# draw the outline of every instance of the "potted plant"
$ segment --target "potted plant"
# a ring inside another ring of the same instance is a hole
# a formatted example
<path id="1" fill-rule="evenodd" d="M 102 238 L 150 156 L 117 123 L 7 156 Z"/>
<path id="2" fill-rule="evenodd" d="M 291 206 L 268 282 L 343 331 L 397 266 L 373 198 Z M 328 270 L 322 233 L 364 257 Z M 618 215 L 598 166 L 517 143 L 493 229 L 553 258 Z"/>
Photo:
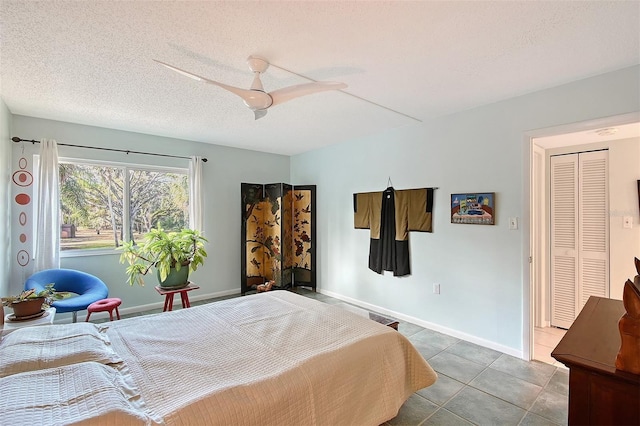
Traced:
<path id="1" fill-rule="evenodd" d="M 129 284 L 133 285 L 135 281 L 140 285 L 144 285 L 143 277 L 154 267 L 157 272 L 157 276 L 161 287 L 175 289 L 188 286 L 188 274 L 202 265 L 207 255 L 204 245 L 207 241 L 198 230 L 184 229 L 180 231 L 166 232 L 159 227 L 150 231 L 138 245 L 131 242 L 126 242 L 119 248 L 122 252 L 120 262 L 129 264 L 126 271 Z"/>
<path id="2" fill-rule="evenodd" d="M 55 299 L 59 299 L 62 297 L 56 293 L 53 282 L 46 285 L 44 289 L 37 293 L 35 289 L 26 290 L 22 291 L 19 295 L 2 298 L 2 304 L 13 309 L 15 318 L 23 318 L 33 316 L 38 314 L 51 305 Z"/>

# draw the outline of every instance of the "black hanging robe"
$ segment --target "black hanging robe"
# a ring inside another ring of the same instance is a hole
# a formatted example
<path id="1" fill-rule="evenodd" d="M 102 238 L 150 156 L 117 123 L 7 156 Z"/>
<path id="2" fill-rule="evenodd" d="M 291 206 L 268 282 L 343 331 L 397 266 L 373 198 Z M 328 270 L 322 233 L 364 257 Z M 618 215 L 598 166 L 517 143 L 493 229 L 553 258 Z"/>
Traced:
<path id="1" fill-rule="evenodd" d="M 380 274 L 384 271 L 393 271 L 394 276 L 404 276 L 410 274 L 409 231 L 432 232 L 431 220 L 433 201 L 433 188 L 428 188 L 397 191 L 390 187 L 383 192 L 365 193 L 354 194 L 354 228 L 371 230 L 369 261 L 369 268 Z"/>

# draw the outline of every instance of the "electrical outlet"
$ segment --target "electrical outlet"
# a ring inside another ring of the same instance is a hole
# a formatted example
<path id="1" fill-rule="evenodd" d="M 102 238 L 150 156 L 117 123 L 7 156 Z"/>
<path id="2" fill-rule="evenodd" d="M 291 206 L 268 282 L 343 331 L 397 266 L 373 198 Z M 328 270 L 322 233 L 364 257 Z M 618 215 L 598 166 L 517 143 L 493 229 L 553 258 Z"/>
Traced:
<path id="1" fill-rule="evenodd" d="M 433 286 L 433 293 L 436 294 L 440 294 L 440 284 L 438 283 L 434 283 Z"/>

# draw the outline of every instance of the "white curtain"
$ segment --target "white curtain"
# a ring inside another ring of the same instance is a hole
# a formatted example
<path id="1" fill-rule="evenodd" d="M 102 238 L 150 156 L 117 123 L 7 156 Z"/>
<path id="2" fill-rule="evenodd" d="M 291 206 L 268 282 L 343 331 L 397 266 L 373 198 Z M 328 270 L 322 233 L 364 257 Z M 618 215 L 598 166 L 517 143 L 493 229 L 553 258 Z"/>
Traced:
<path id="1" fill-rule="evenodd" d="M 39 173 L 37 201 L 35 264 L 35 272 L 46 269 L 60 268 L 60 255 L 59 251 L 60 233 L 59 204 L 59 183 L 58 160 L 57 144 L 55 140 L 42 139 L 40 145 Z"/>
<path id="2" fill-rule="evenodd" d="M 192 156 L 189 167 L 189 184 L 190 192 L 189 205 L 190 209 L 189 214 L 189 228 L 203 232 L 203 209 L 202 174 L 202 158 L 198 156 Z"/>

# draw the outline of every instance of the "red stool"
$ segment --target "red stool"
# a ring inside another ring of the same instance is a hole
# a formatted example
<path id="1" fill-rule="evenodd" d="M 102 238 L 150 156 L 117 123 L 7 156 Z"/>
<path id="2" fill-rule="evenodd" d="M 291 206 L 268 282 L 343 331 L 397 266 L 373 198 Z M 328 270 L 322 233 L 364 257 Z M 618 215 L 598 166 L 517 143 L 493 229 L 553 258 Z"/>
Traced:
<path id="1" fill-rule="evenodd" d="M 118 307 L 121 303 L 121 299 L 117 298 L 107 298 L 95 302 L 89 305 L 87 309 L 88 313 L 86 319 L 88 323 L 91 313 L 98 312 L 109 312 L 110 321 L 113 321 L 113 310 L 115 309 L 118 321 L 120 318 Z"/>

